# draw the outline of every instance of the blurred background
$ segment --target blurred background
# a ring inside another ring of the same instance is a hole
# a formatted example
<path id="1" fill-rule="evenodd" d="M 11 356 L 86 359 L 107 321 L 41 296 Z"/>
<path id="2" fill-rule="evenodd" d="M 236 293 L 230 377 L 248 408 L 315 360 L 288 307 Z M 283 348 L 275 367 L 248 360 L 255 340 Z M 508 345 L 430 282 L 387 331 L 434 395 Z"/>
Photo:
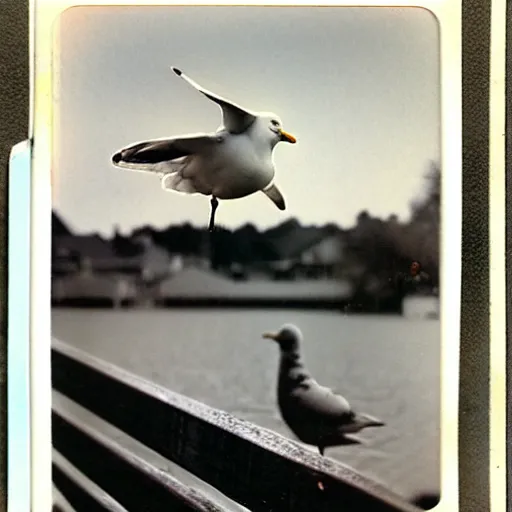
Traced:
<path id="1" fill-rule="evenodd" d="M 383 419 L 388 427 L 363 434 L 369 445 L 332 448 L 326 454 L 348 464 L 408 497 L 423 492 L 439 493 L 440 389 L 439 253 L 441 175 L 438 34 L 436 21 L 427 10 L 409 8 L 83 7 L 66 10 L 57 26 L 54 197 L 52 244 L 52 329 L 55 336 L 157 383 L 289 436 L 276 410 L 277 347 L 261 339 L 261 333 L 291 321 L 305 334 L 304 350 L 307 363 L 318 380 L 344 394 L 355 407 Z M 275 152 L 278 184 L 289 206 L 285 212 L 279 211 L 261 194 L 219 204 L 216 231 L 208 233 L 209 198 L 163 192 L 157 176 L 114 169 L 109 160 L 117 149 L 138 140 L 216 129 L 221 121 L 218 108 L 174 76 L 168 66 L 177 65 L 204 86 L 253 110 L 274 110 L 300 142 L 296 146 L 279 145 Z"/>

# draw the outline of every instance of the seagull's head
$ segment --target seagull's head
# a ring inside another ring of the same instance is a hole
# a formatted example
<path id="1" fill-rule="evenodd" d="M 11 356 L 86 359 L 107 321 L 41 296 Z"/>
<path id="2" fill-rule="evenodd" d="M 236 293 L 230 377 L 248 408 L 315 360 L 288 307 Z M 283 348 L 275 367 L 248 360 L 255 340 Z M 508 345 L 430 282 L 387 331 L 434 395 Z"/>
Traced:
<path id="1" fill-rule="evenodd" d="M 278 332 L 274 333 L 268 332 L 263 334 L 263 338 L 271 339 L 278 343 L 282 351 L 293 351 L 298 349 L 302 340 L 302 334 L 299 328 L 292 324 L 287 324 L 282 326 Z"/>
<path id="2" fill-rule="evenodd" d="M 282 126 L 282 122 L 279 116 L 271 112 L 265 112 L 258 114 L 258 121 L 262 128 L 269 136 L 272 146 L 275 146 L 279 142 L 287 142 L 293 144 L 297 142 L 296 138 L 289 133 L 283 130 Z"/>

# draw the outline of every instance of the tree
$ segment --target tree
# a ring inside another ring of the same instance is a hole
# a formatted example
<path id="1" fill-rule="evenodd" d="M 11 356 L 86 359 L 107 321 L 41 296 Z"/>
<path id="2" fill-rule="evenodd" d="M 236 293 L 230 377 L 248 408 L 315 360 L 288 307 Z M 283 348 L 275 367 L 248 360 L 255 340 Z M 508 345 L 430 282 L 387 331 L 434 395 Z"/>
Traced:
<path id="1" fill-rule="evenodd" d="M 439 281 L 439 260 L 440 238 L 441 204 L 441 171 L 439 165 L 435 162 L 430 162 L 429 169 L 425 176 L 426 185 L 424 197 L 412 203 L 411 208 L 411 217 L 407 229 L 407 234 L 409 250 L 411 259 L 420 261 L 424 267 L 436 283 Z"/>

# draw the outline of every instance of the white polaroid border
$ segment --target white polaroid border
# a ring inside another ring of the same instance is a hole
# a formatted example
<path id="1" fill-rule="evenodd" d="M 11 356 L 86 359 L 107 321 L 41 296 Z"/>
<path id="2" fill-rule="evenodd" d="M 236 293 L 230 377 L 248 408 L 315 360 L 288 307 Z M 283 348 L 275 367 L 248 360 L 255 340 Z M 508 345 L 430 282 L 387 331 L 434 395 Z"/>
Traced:
<path id="1" fill-rule="evenodd" d="M 442 147 L 442 170 L 441 295 L 442 384 L 441 415 L 441 502 L 432 510 L 451 512 L 458 511 L 458 386 L 459 360 L 461 268 L 462 160 L 461 41 L 461 0 L 395 0 L 391 2 L 380 0 L 368 0 L 357 3 L 351 2 L 320 0 L 314 3 L 302 1 L 228 1 L 178 2 L 154 1 L 148 4 L 131 0 L 92 1 L 80 3 L 69 0 L 32 0 L 33 71 L 34 75 L 32 113 L 30 137 L 33 141 L 33 155 L 31 229 L 32 234 L 30 315 L 31 367 L 31 461 L 32 510 L 46 512 L 52 508 L 51 483 L 51 381 L 50 375 L 51 319 L 50 295 L 51 289 L 51 235 L 53 119 L 54 80 L 52 75 L 55 38 L 53 25 L 63 11 L 76 5 L 176 5 L 331 6 L 423 7 L 431 11 L 438 20 L 440 33 Z"/>
<path id="2" fill-rule="evenodd" d="M 506 0 L 492 0 L 491 13 L 490 84 L 490 106 L 489 149 L 490 165 L 489 212 L 490 276 L 490 503 L 492 512 L 507 512 L 507 422 L 506 405 L 507 401 L 506 378 L 507 366 L 506 317 L 506 223 L 505 133 L 506 127 L 505 117 L 506 37 L 507 9 Z"/>

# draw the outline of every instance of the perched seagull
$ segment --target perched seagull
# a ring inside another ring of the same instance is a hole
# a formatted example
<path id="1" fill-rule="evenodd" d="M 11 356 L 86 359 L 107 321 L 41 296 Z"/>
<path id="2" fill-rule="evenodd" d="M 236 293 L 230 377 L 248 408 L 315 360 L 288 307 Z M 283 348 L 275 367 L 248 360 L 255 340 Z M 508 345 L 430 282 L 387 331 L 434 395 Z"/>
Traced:
<path id="1" fill-rule="evenodd" d="M 300 352 L 300 346 L 302 339 L 302 332 L 295 325 L 285 325 L 276 333 L 264 333 L 263 337 L 277 342 L 280 347 L 280 363 L 278 381 L 278 403 L 283 420 L 297 437 L 304 443 L 317 446 L 322 456 L 326 447 L 350 444 L 359 444 L 359 441 L 345 435 L 356 433 L 367 427 L 378 427 L 386 425 L 381 421 L 366 414 L 354 412 L 348 401 L 340 395 L 336 394 L 329 388 L 319 385 L 307 370 Z"/>
<path id="2" fill-rule="evenodd" d="M 280 210 L 285 210 L 285 201 L 274 181 L 275 170 L 272 156 L 274 147 L 280 140 L 295 144 L 296 138 L 282 129 L 282 121 L 276 114 L 263 112 L 257 113 L 245 109 L 203 88 L 177 68 L 172 67 L 174 73 L 221 107 L 223 122 L 216 132 L 187 135 L 158 139 L 136 143 L 120 150 L 113 155 L 112 160 L 113 165 L 120 168 L 157 173 L 161 175 L 162 188 L 188 194 L 200 194 L 211 196 L 211 211 L 209 229 L 213 230 L 218 200 L 236 199 L 261 191 L 269 197 Z"/>

